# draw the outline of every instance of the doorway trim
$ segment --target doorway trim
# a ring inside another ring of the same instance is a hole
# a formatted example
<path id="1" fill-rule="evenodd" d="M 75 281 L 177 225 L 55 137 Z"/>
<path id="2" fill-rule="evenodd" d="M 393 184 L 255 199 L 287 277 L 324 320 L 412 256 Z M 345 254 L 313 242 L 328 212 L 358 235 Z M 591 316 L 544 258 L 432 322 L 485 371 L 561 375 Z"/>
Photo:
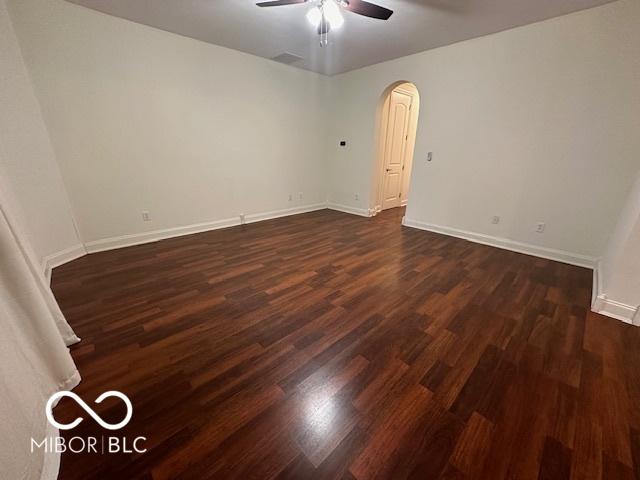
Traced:
<path id="1" fill-rule="evenodd" d="M 376 117 L 376 137 L 375 144 L 376 152 L 374 160 L 374 196 L 375 202 L 370 214 L 375 215 L 382 211 L 384 182 L 384 166 L 387 131 L 391 92 L 406 84 L 412 86 L 402 92 L 412 96 L 412 107 L 410 113 L 409 123 L 411 126 L 404 155 L 405 174 L 403 176 L 402 185 L 403 199 L 401 206 L 406 205 L 409 184 L 407 180 L 410 176 L 413 162 L 420 106 L 420 93 L 415 83 L 407 80 L 401 80 L 392 83 L 384 90 L 379 99 Z"/>

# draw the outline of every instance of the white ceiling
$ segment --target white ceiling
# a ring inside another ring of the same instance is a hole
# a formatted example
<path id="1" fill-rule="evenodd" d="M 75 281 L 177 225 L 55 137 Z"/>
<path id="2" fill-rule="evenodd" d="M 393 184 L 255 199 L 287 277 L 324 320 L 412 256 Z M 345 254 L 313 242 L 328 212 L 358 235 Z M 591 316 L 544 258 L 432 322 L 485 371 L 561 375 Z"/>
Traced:
<path id="1" fill-rule="evenodd" d="M 372 0 L 395 11 L 388 21 L 375 20 L 344 11 L 345 22 L 342 28 L 331 32 L 329 46 L 320 48 L 317 34 L 305 19 L 305 14 L 311 7 L 311 3 L 259 9 L 252 0 L 68 0 L 75 3 L 106 13 L 214 44 L 268 58 L 272 58 L 286 52 L 302 57 L 294 66 L 325 74 L 332 75 L 433 48 L 527 24 L 606 3 L 612 0 Z"/>

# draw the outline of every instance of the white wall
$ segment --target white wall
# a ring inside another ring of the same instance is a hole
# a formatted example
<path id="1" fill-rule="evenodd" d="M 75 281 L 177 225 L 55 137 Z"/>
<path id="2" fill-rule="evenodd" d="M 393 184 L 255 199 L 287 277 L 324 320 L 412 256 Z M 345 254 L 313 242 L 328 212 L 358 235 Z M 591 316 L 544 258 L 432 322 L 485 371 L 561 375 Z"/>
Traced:
<path id="1" fill-rule="evenodd" d="M 20 49 L 11 24 L 4 0 L 0 1 L 0 187 L 12 210 L 18 213 L 21 223 L 36 254 L 42 262 L 46 257 L 78 247 L 79 242 L 74 228 L 69 202 L 54 155 L 53 151 L 29 77 L 21 56 Z"/>
<path id="2" fill-rule="evenodd" d="M 640 304 L 640 174 L 638 174 L 634 185 L 628 197 L 615 228 L 609 239 L 605 253 L 599 265 L 598 274 L 598 297 L 595 301 L 594 310 L 628 321 L 633 321 L 635 315 L 635 323 L 640 324 L 640 318 L 637 311 Z"/>
<path id="3" fill-rule="evenodd" d="M 82 237 L 85 242 L 236 217 L 241 213 L 250 214 L 324 203 L 326 198 L 324 87 L 327 77 L 112 17 L 60 0 L 9 0 L 9 8 L 34 84 L 72 202 Z M 148 210 L 153 221 L 143 223 L 140 212 Z"/>
<path id="4" fill-rule="evenodd" d="M 412 81 L 420 91 L 421 109 L 407 215 L 415 225 L 447 227 L 451 231 L 472 232 L 536 246 L 539 253 L 549 249 L 571 252 L 558 257 L 588 264 L 602 253 L 629 190 L 640 160 L 640 1 L 624 0 L 597 8 L 368 67 L 332 78 L 333 119 L 329 150 L 329 201 L 359 209 L 373 208 L 374 196 L 375 115 L 380 97 L 386 87 L 398 80 Z M 534 233 L 536 222 L 546 222 L 545 234 Z M 503 217 L 499 225 L 490 224 L 493 214 Z M 433 151 L 433 163 L 425 161 L 428 152 Z M 347 140 L 347 148 L 338 147 L 339 140 Z"/>

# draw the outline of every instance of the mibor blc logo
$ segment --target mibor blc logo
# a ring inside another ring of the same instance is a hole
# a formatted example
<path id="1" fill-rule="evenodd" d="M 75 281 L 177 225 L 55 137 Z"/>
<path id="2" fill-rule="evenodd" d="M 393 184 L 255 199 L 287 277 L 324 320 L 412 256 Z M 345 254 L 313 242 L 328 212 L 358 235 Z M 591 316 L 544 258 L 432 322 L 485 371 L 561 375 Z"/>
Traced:
<path id="1" fill-rule="evenodd" d="M 117 430 L 127 425 L 132 416 L 133 410 L 131 402 L 127 396 L 118 391 L 108 391 L 100 395 L 95 401 L 98 405 L 105 399 L 111 397 L 116 397 L 121 399 L 125 404 L 127 408 L 127 412 L 125 418 L 120 422 L 116 424 L 110 424 L 105 421 L 75 393 L 67 391 L 62 391 L 56 393 L 50 397 L 47 403 L 45 412 L 48 420 L 52 425 L 61 430 L 69 430 L 74 428 L 83 421 L 83 417 L 79 417 L 71 423 L 65 425 L 56 421 L 53 415 L 53 406 L 57 401 L 63 397 L 68 397 L 74 399 L 76 403 L 82 407 L 99 425 L 108 430 Z"/>
<path id="2" fill-rule="evenodd" d="M 49 436 L 40 441 L 31 438 L 31 452 L 41 449 L 46 453 L 62 453 L 66 452 L 79 453 L 143 453 L 147 450 L 141 447 L 142 442 L 146 441 L 146 437 L 139 436 L 130 441 L 125 437 L 111 436 L 92 436 L 84 437 L 76 436 L 69 438 L 58 436 Z M 88 415 L 104 429 L 112 431 L 119 430 L 128 424 L 133 414 L 133 407 L 131 401 L 125 394 L 115 390 L 105 392 L 96 399 L 94 403 L 99 404 L 109 397 L 116 397 L 123 401 L 126 407 L 125 417 L 120 422 L 112 424 L 105 421 L 83 400 L 75 392 L 65 391 L 57 392 L 50 397 L 46 404 L 45 413 L 47 419 L 51 425 L 60 430 L 70 430 L 78 426 L 85 419 L 81 416 L 69 423 L 65 424 L 58 422 L 53 415 L 53 408 L 59 399 L 66 397 L 73 399 Z"/>

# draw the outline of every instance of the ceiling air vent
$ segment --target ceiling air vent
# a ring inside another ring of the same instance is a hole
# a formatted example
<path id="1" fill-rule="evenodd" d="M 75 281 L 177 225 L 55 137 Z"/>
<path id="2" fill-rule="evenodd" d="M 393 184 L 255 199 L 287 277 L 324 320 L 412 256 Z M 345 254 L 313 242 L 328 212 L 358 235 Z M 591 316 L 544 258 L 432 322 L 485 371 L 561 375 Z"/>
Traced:
<path id="1" fill-rule="evenodd" d="M 290 65 L 301 60 L 303 60 L 303 58 L 293 54 L 286 52 L 271 58 L 271 60 L 273 60 L 277 62 L 285 64 Z"/>

